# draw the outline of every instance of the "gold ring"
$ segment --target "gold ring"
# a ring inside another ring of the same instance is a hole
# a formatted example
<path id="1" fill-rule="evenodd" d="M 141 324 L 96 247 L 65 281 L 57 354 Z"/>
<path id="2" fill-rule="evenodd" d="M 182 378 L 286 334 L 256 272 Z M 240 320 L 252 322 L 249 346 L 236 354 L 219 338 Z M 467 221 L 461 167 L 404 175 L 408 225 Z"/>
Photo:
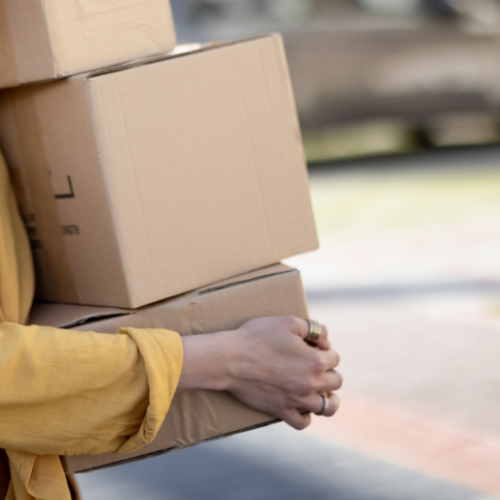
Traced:
<path id="1" fill-rule="evenodd" d="M 305 337 L 305 342 L 310 343 L 308 344 L 316 345 L 320 337 L 321 333 L 321 327 L 320 323 L 314 320 L 309 319 L 305 321 L 307 321 L 309 328 L 308 334 L 306 338 Z"/>
<path id="2" fill-rule="evenodd" d="M 321 416 L 325 415 L 325 414 L 329 407 L 329 398 L 325 397 L 324 395 L 320 394 L 321 397 L 323 401 L 323 406 L 320 412 L 315 412 L 316 415 Z"/>

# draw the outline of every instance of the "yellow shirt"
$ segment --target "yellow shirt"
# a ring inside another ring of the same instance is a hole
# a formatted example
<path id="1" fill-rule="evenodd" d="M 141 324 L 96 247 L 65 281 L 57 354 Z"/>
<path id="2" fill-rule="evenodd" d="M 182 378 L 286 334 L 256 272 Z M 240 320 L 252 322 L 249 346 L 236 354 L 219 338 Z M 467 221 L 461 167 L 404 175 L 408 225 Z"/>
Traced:
<path id="1" fill-rule="evenodd" d="M 90 332 L 76 332 L 40 326 L 21 326 L 26 322 L 34 291 L 33 269 L 29 244 L 20 218 L 4 161 L 0 153 L 0 447 L 7 450 L 12 477 L 7 500 L 70 500 L 70 495 L 59 455 L 94 454 L 111 451 L 130 452 L 152 441 L 163 422 L 178 383 L 183 358 L 182 343 L 178 334 L 167 330 L 147 330 L 123 328 L 118 332 L 123 335 L 109 335 Z"/>

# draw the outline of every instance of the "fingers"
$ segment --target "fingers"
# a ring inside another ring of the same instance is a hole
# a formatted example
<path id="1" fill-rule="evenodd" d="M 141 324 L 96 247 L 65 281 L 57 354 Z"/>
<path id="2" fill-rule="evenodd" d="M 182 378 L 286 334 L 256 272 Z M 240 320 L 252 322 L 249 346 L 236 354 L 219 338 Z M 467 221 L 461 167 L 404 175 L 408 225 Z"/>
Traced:
<path id="1" fill-rule="evenodd" d="M 330 417 L 334 415 L 337 411 L 340 405 L 340 401 L 336 394 L 331 394 L 325 399 L 328 403 L 327 407 L 323 412 L 321 415 L 322 416 Z"/>
<path id="2" fill-rule="evenodd" d="M 326 371 L 335 369 L 339 364 L 340 362 L 340 358 L 337 352 L 331 349 L 327 351 L 323 351 L 319 353 L 324 360 L 325 361 Z"/>
<path id="3" fill-rule="evenodd" d="M 318 392 L 331 391 L 336 391 L 340 389 L 343 383 L 343 379 L 340 373 L 334 370 L 326 371 L 321 378 L 321 384 L 319 388 Z"/>
<path id="4" fill-rule="evenodd" d="M 301 406 L 315 414 L 321 416 L 329 417 L 333 416 L 336 412 L 340 404 L 340 401 L 336 395 L 325 392 L 322 394 L 315 394 L 308 397 Z"/>
<path id="5" fill-rule="evenodd" d="M 314 413 L 319 416 L 332 417 L 337 411 L 340 405 L 340 399 L 334 394 L 326 391 L 322 394 L 314 394 L 304 399 L 300 406 L 301 410 L 305 410 Z M 311 422 L 311 414 L 304 414 L 297 409 L 289 409 L 281 415 L 282 420 L 297 430 L 301 430 L 307 427 Z"/>
<path id="6" fill-rule="evenodd" d="M 319 349 L 327 351 L 331 349 L 331 345 L 328 339 L 328 332 L 325 326 L 321 324 L 321 333 L 319 338 L 317 342 L 315 342 L 314 346 L 319 348 Z M 306 339 L 309 333 L 309 323 L 305 320 L 300 320 L 300 335 L 304 341 Z"/>
<path id="7" fill-rule="evenodd" d="M 289 409 L 281 416 L 282 420 L 292 427 L 298 430 L 302 430 L 306 428 L 311 422 L 311 414 L 304 414 L 300 413 L 297 409 Z"/>
<path id="8" fill-rule="evenodd" d="M 316 346 L 322 350 L 323 350 L 327 351 L 331 349 L 331 345 L 329 340 L 328 337 L 328 332 L 325 326 L 321 324 L 321 334 Z"/>

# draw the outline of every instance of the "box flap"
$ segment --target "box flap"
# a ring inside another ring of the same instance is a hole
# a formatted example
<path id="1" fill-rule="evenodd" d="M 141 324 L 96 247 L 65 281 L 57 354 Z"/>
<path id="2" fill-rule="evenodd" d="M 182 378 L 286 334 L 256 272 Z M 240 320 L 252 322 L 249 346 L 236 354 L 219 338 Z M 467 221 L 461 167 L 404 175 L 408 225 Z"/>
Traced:
<path id="1" fill-rule="evenodd" d="M 271 266 L 212 284 L 190 293 L 153 304 L 135 310 L 122 308 L 36 302 L 33 304 L 27 324 L 32 325 L 34 324 L 59 328 L 93 329 L 94 325 L 103 323 L 115 325 L 111 328 L 97 329 L 104 333 L 113 333 L 118 329 L 123 317 L 131 315 L 137 315 L 137 321 L 140 325 L 141 318 L 150 314 L 150 310 L 172 309 L 176 314 L 183 308 L 192 309 L 194 304 L 200 301 L 195 297 L 216 293 L 236 286 L 293 272 L 297 274 L 297 270 L 283 264 Z M 164 322 L 163 328 L 174 328 Z M 131 322 L 130 317 L 126 321 Z"/>
<path id="2" fill-rule="evenodd" d="M 254 40 L 272 37 L 280 38 L 280 34 L 268 34 L 259 36 L 225 42 L 217 41 L 202 43 L 191 43 L 178 45 L 171 51 L 160 54 L 139 58 L 120 63 L 107 66 L 89 72 L 84 76 L 87 78 L 94 78 L 112 73 L 131 69 L 163 61 L 191 55 L 206 51 L 235 45 Z"/>
<path id="3" fill-rule="evenodd" d="M 200 288 L 196 293 L 199 294 L 206 294 L 235 285 L 258 279 L 269 277 L 276 275 L 294 271 L 297 270 L 282 263 L 265 267 L 255 271 L 237 276 Z"/>
<path id="4" fill-rule="evenodd" d="M 132 313 L 129 311 L 117 308 L 111 308 L 92 306 L 87 306 L 64 304 L 48 304 L 39 302 L 35 302 L 32 307 L 27 324 L 32 325 L 49 326 L 59 328 L 71 328 L 114 317 L 125 316 Z"/>

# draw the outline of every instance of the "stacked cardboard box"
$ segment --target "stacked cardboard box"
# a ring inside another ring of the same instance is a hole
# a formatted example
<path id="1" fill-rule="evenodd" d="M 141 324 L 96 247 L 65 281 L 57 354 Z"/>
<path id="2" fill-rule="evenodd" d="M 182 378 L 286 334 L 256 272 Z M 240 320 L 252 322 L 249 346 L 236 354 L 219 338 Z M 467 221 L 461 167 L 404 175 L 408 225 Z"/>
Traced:
<path id="1" fill-rule="evenodd" d="M 183 295 L 134 310 L 61 304 L 35 304 L 30 317 L 30 323 L 80 330 L 114 333 L 122 326 L 153 328 L 169 327 L 183 335 L 196 335 L 236 329 L 247 320 L 257 317 L 279 315 L 292 315 L 307 318 L 307 308 L 299 272 L 284 265 L 275 265 L 267 268 L 217 283 Z M 68 474 L 88 471 L 141 459 L 193 445 L 206 440 L 225 436 L 266 425 L 276 421 L 272 417 L 246 407 L 228 393 L 199 390 L 180 394 L 175 396 L 165 421 L 155 440 L 149 445 L 133 453 L 123 454 L 108 453 L 94 456 L 85 455 L 64 457 L 63 463 Z"/>
<path id="2" fill-rule="evenodd" d="M 222 279 L 271 264 L 317 247 L 300 135 L 281 37 L 271 36 L 204 49 L 47 83 L 23 87 L 0 94 L 0 141 L 20 190 L 19 199 L 32 238 L 38 273 L 38 298 L 45 300 L 120 307 L 139 307 Z"/>
<path id="3" fill-rule="evenodd" d="M 170 51 L 175 45 L 175 32 L 169 2 L 165 0 L 100 0 L 96 1 L 62 0 L 0 0 L 0 88 L 11 87 L 26 83 L 53 79 L 123 62 L 129 60 Z"/>
<path id="4" fill-rule="evenodd" d="M 94 15 L 74 17 L 73 7 L 86 1 L 43 0 L 43 23 L 38 12 L 25 19 L 14 7 L 15 0 L 0 0 L 9 22 L 24 22 L 26 41 L 11 37 L 12 52 L 0 64 L 18 68 L 7 85 L 51 79 L 0 92 L 0 145 L 7 158 L 33 248 L 37 273 L 37 298 L 56 303 L 35 306 L 31 323 L 112 333 L 122 326 L 170 328 L 186 336 L 236 328 L 252 317 L 290 314 L 306 318 L 307 310 L 298 272 L 277 263 L 284 258 L 318 248 L 301 139 L 282 41 L 277 35 L 156 55 L 157 49 L 168 46 L 169 13 L 155 19 L 165 28 L 165 44 L 143 45 L 133 39 L 133 24 L 123 22 L 123 35 L 135 50 L 110 51 L 104 59 L 93 59 L 101 42 L 100 33 L 115 34 L 119 29 L 93 29 L 88 26 L 118 26 L 139 5 L 151 16 L 165 1 L 134 2 L 107 0 Z M 155 443 L 129 456 L 65 457 L 67 473 L 92 469 L 155 454 L 269 423 L 273 418 L 246 408 L 227 394 L 199 391 L 178 396 Z M 44 73 L 24 73 L 24 50 L 38 38 L 46 41 Z M 93 67 L 93 72 L 74 74 Z M 119 65 L 97 69 L 112 62 Z M 140 55 L 150 57 L 131 61 Z M 70 78 L 55 78 L 70 73 Z"/>

